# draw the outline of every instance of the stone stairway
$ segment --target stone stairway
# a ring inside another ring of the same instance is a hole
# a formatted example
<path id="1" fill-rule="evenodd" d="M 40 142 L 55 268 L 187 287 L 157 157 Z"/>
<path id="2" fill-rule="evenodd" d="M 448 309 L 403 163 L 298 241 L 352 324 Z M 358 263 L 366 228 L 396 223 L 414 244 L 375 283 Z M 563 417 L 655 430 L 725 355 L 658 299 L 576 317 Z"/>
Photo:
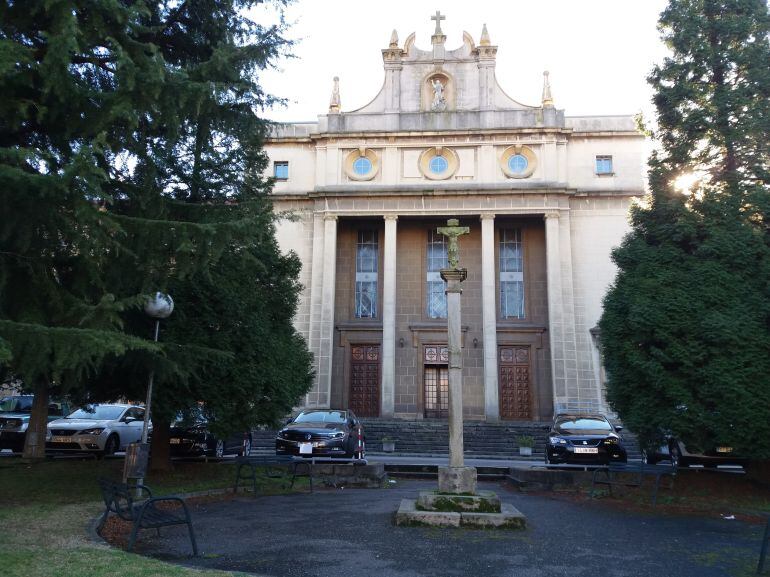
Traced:
<path id="1" fill-rule="evenodd" d="M 382 437 L 388 437 L 395 442 L 395 455 L 416 456 L 448 455 L 448 423 L 444 420 L 426 420 L 414 421 L 371 419 L 363 419 L 367 449 L 368 453 L 382 453 Z M 466 457 L 509 459 L 520 459 L 517 437 L 530 436 L 535 439 L 532 460 L 543 460 L 548 422 L 509 422 L 489 423 L 482 421 L 467 421 L 464 425 L 464 447 Z M 257 455 L 274 453 L 276 430 L 254 430 L 252 454 Z M 640 454 L 636 437 L 625 429 L 622 433 L 629 459 L 640 459 Z"/>

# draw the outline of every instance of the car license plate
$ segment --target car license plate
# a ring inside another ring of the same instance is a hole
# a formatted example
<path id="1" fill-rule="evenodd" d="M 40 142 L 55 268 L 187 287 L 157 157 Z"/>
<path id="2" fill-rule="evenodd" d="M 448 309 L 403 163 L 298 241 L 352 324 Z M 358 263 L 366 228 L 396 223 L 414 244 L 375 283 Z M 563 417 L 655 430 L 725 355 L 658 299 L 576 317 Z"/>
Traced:
<path id="1" fill-rule="evenodd" d="M 598 452 L 598 448 L 592 447 L 575 447 L 574 450 L 575 453 L 586 454 L 597 454 Z"/>
<path id="2" fill-rule="evenodd" d="M 71 439 L 70 437 L 60 436 L 53 436 L 51 442 L 56 443 L 68 443 L 72 440 Z"/>
<path id="3" fill-rule="evenodd" d="M 300 443 L 299 446 L 299 453 L 302 454 L 312 454 L 312 449 L 313 447 L 312 443 Z"/>
<path id="4" fill-rule="evenodd" d="M 181 439 L 177 438 L 171 438 L 170 440 L 170 444 L 179 444 L 181 443 Z"/>
<path id="5" fill-rule="evenodd" d="M 731 453 L 733 450 L 733 448 L 731 447 L 717 447 L 716 449 L 717 453 Z"/>

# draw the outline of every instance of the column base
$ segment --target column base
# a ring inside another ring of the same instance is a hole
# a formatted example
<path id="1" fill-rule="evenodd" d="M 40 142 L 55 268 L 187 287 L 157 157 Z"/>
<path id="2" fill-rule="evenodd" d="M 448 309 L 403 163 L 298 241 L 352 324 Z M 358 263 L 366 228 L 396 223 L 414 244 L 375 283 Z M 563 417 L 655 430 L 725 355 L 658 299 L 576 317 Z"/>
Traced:
<path id="1" fill-rule="evenodd" d="M 459 494 L 475 494 L 477 486 L 477 472 L 475 467 L 438 467 L 438 484 L 440 493 Z"/>

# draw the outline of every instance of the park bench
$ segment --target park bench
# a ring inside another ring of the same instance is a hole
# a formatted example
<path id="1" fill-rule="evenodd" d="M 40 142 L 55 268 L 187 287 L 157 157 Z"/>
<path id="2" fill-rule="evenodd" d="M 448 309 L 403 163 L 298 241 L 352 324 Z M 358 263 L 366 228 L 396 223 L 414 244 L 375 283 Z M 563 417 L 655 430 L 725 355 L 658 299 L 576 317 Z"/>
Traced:
<path id="1" fill-rule="evenodd" d="M 596 485 L 607 485 L 612 496 L 612 486 L 641 487 L 645 476 L 654 477 L 654 481 L 652 497 L 652 505 L 656 505 L 661 476 L 670 476 L 673 484 L 673 479 L 677 471 L 676 467 L 669 465 L 653 465 L 640 462 L 638 463 L 613 463 L 597 468 L 593 471 L 591 489 L 591 498 L 594 498 L 594 490 Z M 603 474 L 605 478 L 599 478 Z"/>
<path id="2" fill-rule="evenodd" d="M 198 555 L 197 545 L 188 508 L 182 498 L 170 496 L 153 497 L 151 490 L 143 485 L 129 485 L 102 478 L 98 480 L 105 506 L 105 511 L 97 528 L 97 532 L 101 531 L 110 513 L 114 513 L 122 519 L 131 523 L 132 527 L 127 550 L 131 552 L 140 529 L 156 529 L 159 536 L 161 527 L 183 524 L 187 524 L 194 556 Z M 135 500 L 134 495 L 137 491 L 147 495 L 139 500 Z"/>
<path id="3" fill-rule="evenodd" d="M 367 464 L 365 459 L 322 457 L 301 458 L 288 455 L 257 455 L 236 457 L 236 476 L 234 492 L 237 492 L 242 481 L 251 481 L 254 494 L 256 496 L 257 486 L 257 477 L 258 469 L 264 468 L 266 475 L 271 478 L 290 477 L 289 487 L 293 488 L 297 477 L 308 477 L 310 485 L 310 492 L 313 492 L 313 482 L 314 476 L 313 465 L 320 464 Z"/>

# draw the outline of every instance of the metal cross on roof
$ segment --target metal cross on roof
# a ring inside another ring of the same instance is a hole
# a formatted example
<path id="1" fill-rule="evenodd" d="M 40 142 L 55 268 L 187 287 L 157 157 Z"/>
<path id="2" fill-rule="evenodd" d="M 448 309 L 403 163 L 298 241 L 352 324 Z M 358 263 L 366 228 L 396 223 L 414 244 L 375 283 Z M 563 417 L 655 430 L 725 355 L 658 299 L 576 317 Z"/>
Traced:
<path id="1" fill-rule="evenodd" d="M 437 21 L 436 22 L 436 26 L 434 34 L 437 35 L 442 35 L 443 33 L 441 29 L 440 24 L 441 20 L 445 20 L 446 18 L 445 16 L 441 15 L 440 11 L 437 10 L 434 16 L 431 16 L 431 20 Z"/>

